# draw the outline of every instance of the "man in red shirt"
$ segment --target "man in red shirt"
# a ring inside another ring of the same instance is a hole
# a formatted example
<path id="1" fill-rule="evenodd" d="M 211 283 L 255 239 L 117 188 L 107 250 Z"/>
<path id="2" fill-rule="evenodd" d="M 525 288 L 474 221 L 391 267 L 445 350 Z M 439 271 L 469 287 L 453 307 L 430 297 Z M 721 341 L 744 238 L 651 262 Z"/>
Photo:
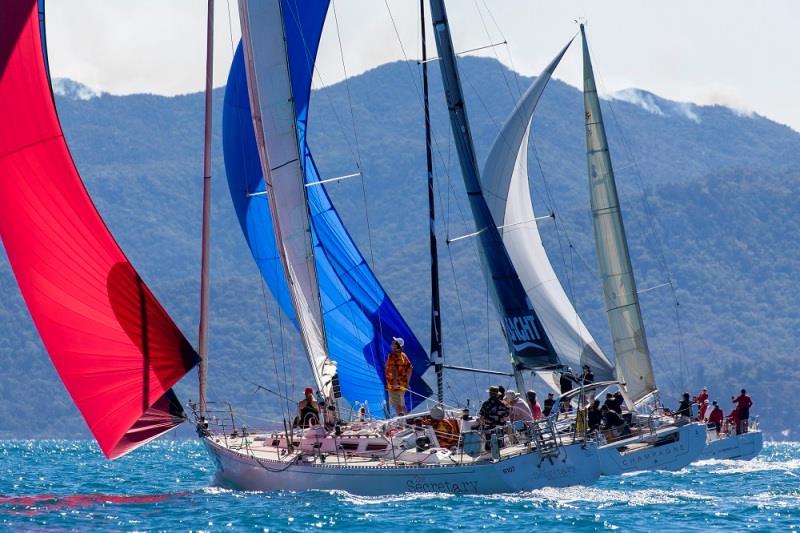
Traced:
<path id="1" fill-rule="evenodd" d="M 739 434 L 748 432 L 749 418 L 749 410 L 752 405 L 752 398 L 747 394 L 745 389 L 741 389 L 741 394 L 737 398 L 732 397 L 732 401 L 736 404 L 736 410 L 738 422 L 737 425 L 736 434 Z"/>
<path id="2" fill-rule="evenodd" d="M 699 415 L 698 419 L 702 421 L 704 418 L 705 413 L 708 406 L 706 401 L 708 400 L 708 392 L 707 387 L 703 387 L 702 391 L 694 398 L 694 403 L 699 406 Z"/>
<path id="3" fill-rule="evenodd" d="M 718 405 L 716 401 L 713 401 L 710 408 L 711 410 L 708 419 L 708 427 L 715 427 L 718 436 L 720 431 L 724 417 L 724 413 Z"/>

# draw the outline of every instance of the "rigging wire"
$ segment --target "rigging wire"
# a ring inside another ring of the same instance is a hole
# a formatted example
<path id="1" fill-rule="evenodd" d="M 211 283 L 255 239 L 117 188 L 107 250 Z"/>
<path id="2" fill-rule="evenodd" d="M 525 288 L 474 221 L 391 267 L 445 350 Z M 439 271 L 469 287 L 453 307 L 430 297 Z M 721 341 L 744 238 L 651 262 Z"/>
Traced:
<path id="1" fill-rule="evenodd" d="M 419 105 L 423 106 L 423 94 L 417 80 L 418 76 L 413 71 L 394 16 L 387 0 L 383 0 L 405 63 L 409 77 L 416 92 Z M 456 277 L 452 251 L 448 244 L 448 253 L 458 301 L 461 321 L 464 331 L 464 337 L 470 365 L 474 366 L 464 312 Z M 447 191 L 453 191 L 450 180 L 451 146 L 451 138 L 447 135 L 447 156 L 446 161 L 436 137 L 432 137 L 432 150 L 436 155 L 440 166 L 444 167 L 447 181 Z M 445 222 L 446 236 L 449 236 L 449 228 L 451 211 L 450 196 L 447 193 Z M 466 224 L 466 219 L 459 203 L 455 202 L 456 207 L 460 214 L 464 224 Z M 477 381 L 473 375 L 476 390 L 478 390 Z M 441 202 L 441 191 L 439 191 L 440 200 Z M 443 337 L 443 347 L 445 342 Z M 473 248 L 477 252 L 477 248 Z"/>
<path id="2" fill-rule="evenodd" d="M 516 98 L 520 97 L 523 92 L 520 85 L 519 76 L 518 72 L 514 64 L 513 59 L 508 41 L 503 32 L 501 27 L 498 23 L 491 10 L 485 0 L 482 0 L 484 7 L 505 44 L 505 48 L 508 55 L 511 73 L 513 74 L 517 91 Z M 487 34 L 489 33 L 485 23 L 482 18 Z M 498 56 L 496 55 L 498 62 L 500 61 Z"/>
<path id="3" fill-rule="evenodd" d="M 367 228 L 367 239 L 370 257 L 370 265 L 373 271 L 375 270 L 375 263 L 372 239 L 372 232 L 369 214 L 369 205 L 367 199 L 365 174 L 361 157 L 359 141 L 351 92 L 350 88 L 349 77 L 347 72 L 336 6 L 336 0 L 332 0 L 331 2 L 340 54 L 341 63 L 344 75 L 344 81 L 352 127 L 356 159 L 356 164 L 361 176 L 360 180 L 364 210 L 365 221 Z"/>
<path id="4" fill-rule="evenodd" d="M 521 94 L 518 82 L 516 83 L 517 92 L 515 93 L 508 80 L 506 69 L 500 59 L 495 47 L 491 47 L 495 57 L 498 70 L 499 70 L 511 97 L 512 102 L 515 102 Z M 492 37 L 488 28 L 485 18 L 478 2 L 478 0 L 474 0 L 474 4 L 487 38 L 488 42 L 493 42 Z M 504 44 L 508 50 L 508 42 L 501 30 L 500 35 L 503 40 L 500 44 Z M 482 0 L 487 11 L 489 10 L 484 0 Z M 499 28 L 495 20 L 495 25 Z"/>
<path id="5" fill-rule="evenodd" d="M 235 53 L 235 48 L 232 27 L 232 17 L 231 13 L 230 0 L 227 0 L 226 3 L 227 3 L 228 25 L 229 33 L 231 48 L 231 55 L 233 56 Z"/>

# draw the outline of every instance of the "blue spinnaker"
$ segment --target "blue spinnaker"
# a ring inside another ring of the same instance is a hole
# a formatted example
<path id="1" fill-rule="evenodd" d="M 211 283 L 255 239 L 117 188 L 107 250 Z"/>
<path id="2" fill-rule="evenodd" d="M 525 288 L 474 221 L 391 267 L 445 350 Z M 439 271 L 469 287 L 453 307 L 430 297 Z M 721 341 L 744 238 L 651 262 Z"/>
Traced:
<path id="1" fill-rule="evenodd" d="M 379 407 L 385 399 L 384 367 L 392 336 L 405 339 L 404 349 L 414 367 L 407 404 L 412 407 L 431 394 L 431 390 L 421 377 L 430 364 L 427 354 L 377 280 L 342 223 L 322 184 L 307 187 L 308 206 L 311 219 L 315 258 L 328 352 L 337 365 L 342 395 L 351 402 L 369 401 L 373 416 L 382 416 Z M 263 277 L 284 312 L 296 324 L 292 305 L 276 246 L 251 117 L 243 54 L 241 44 L 234 57 L 225 94 L 223 121 L 223 143 L 227 177 L 232 198 L 242 229 Z M 295 0 L 283 0 L 281 4 L 294 101 L 298 141 L 306 184 L 318 182 L 320 177 L 306 140 L 311 82 L 315 57 L 328 5 L 328 0 L 303 0 L 301 10 Z"/>

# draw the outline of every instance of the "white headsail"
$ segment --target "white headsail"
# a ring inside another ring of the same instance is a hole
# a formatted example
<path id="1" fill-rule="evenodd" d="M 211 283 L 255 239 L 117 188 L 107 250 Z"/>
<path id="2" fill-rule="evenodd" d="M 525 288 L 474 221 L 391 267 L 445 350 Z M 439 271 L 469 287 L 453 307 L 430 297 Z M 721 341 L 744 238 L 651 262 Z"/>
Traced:
<path id="1" fill-rule="evenodd" d="M 592 368 L 596 380 L 613 380 L 613 367 L 591 335 L 573 307 L 556 275 L 545 250 L 538 230 L 529 187 L 527 167 L 527 152 L 530 127 L 535 107 L 553 72 L 572 41 L 569 42 L 558 54 L 523 95 L 495 139 L 481 175 L 485 195 L 495 223 L 500 229 L 503 241 L 528 297 L 536 310 L 562 364 L 578 369 L 586 363 Z"/>
<path id="2" fill-rule="evenodd" d="M 267 190 L 275 237 L 304 344 L 318 388 L 329 397 L 331 380 L 335 372 L 335 363 L 328 358 L 322 316 L 303 172 L 298 145 L 293 99 L 281 11 L 280 0 L 260 0 L 252 2 L 241 0 L 239 5 L 247 78 L 254 129 Z"/>
<path id="3" fill-rule="evenodd" d="M 626 384 L 627 395 L 634 404 L 657 390 L 654 377 L 629 254 L 599 101 L 583 25 L 581 25 L 584 65 L 584 99 L 588 170 L 595 243 L 607 314 L 615 350 L 617 377 Z"/>

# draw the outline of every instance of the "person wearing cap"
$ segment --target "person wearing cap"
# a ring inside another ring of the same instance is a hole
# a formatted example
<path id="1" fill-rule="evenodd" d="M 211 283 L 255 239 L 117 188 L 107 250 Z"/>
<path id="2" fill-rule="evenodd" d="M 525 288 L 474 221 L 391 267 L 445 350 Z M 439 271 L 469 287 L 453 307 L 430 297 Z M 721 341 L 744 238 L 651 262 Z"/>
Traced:
<path id="1" fill-rule="evenodd" d="M 594 375 L 589 365 L 585 364 L 582 368 L 583 372 L 581 376 L 581 384 L 584 386 L 592 384 L 595 380 Z"/>
<path id="2" fill-rule="evenodd" d="M 313 389 L 310 387 L 306 387 L 304 391 L 305 398 L 298 403 L 298 417 L 296 420 L 296 425 L 303 428 L 307 428 L 311 426 L 319 424 L 319 416 L 320 410 L 319 405 L 313 396 Z"/>
<path id="3" fill-rule="evenodd" d="M 550 416 L 552 410 L 555 403 L 554 393 L 550 392 L 547 397 L 544 401 L 543 415 L 546 417 Z"/>
<path id="4" fill-rule="evenodd" d="M 407 414 L 404 397 L 405 392 L 409 387 L 409 383 L 412 375 L 413 367 L 406 354 L 403 352 L 404 340 L 399 337 L 392 338 L 392 351 L 388 354 L 385 369 L 386 386 L 388 393 L 390 406 L 394 407 L 397 416 L 403 416 Z"/>
<path id="5" fill-rule="evenodd" d="M 508 390 L 505 394 L 505 403 L 509 408 L 510 413 L 509 418 L 511 422 L 522 421 L 533 421 L 533 416 L 530 408 L 526 402 L 522 399 L 521 395 L 512 390 Z"/>
<path id="6" fill-rule="evenodd" d="M 484 430 L 490 430 L 505 423 L 510 413 L 509 407 L 502 402 L 498 385 L 494 385 L 489 387 L 488 391 L 489 395 L 488 399 L 482 403 L 479 412 L 479 421 Z"/>

